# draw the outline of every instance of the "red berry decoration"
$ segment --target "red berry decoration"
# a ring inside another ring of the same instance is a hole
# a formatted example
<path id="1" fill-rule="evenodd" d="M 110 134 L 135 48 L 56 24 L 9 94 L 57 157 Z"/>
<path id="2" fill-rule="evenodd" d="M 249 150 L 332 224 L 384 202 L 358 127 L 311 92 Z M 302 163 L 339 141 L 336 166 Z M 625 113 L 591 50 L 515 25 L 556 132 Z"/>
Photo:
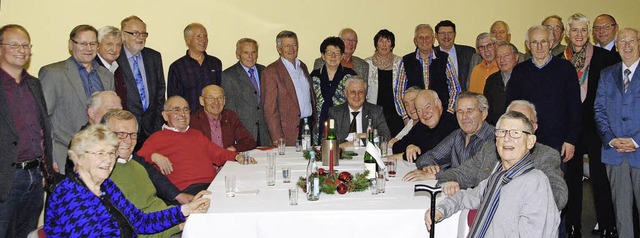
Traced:
<path id="1" fill-rule="evenodd" d="M 340 173 L 338 179 L 344 182 L 347 182 L 352 180 L 352 176 L 349 172 L 345 171 Z"/>
<path id="2" fill-rule="evenodd" d="M 321 175 L 326 175 L 326 172 L 324 168 L 318 168 L 318 174 Z"/>
<path id="3" fill-rule="evenodd" d="M 348 186 L 346 184 L 342 183 L 338 185 L 336 189 L 339 194 L 343 194 L 347 193 L 348 190 Z"/>

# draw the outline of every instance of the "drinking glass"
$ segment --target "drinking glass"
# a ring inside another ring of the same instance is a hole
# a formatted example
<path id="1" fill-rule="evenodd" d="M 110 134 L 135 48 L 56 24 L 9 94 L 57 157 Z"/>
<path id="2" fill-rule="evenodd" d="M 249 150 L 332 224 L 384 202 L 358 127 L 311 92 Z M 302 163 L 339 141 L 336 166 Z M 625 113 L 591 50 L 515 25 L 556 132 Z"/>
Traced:
<path id="1" fill-rule="evenodd" d="M 236 176 L 234 175 L 229 175 L 225 176 L 225 193 L 227 197 L 235 197 L 236 189 Z"/>

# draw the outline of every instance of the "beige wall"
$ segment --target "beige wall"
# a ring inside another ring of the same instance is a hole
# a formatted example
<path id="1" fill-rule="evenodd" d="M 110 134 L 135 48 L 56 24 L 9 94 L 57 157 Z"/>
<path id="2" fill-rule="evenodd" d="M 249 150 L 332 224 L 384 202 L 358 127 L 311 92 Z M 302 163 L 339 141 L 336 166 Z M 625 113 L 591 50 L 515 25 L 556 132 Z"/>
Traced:
<path id="1" fill-rule="evenodd" d="M 311 1 L 307 0 L 277 0 L 259 1 L 238 0 L 158 1 L 140 0 L 80 1 L 74 0 L 1 0 L 0 20 L 0 24 L 15 23 L 25 26 L 32 36 L 33 54 L 29 72 L 35 76 L 41 66 L 65 59 L 69 56 L 67 45 L 69 33 L 74 26 L 85 23 L 99 28 L 105 25 L 119 26 L 121 19 L 133 14 L 138 15 L 147 23 L 150 35 L 146 45 L 163 53 L 164 68 L 166 72 L 171 62 L 184 55 L 186 49 L 182 35 L 183 27 L 192 22 L 200 22 L 208 28 L 210 39 L 208 53 L 220 58 L 225 68 L 235 63 L 235 42 L 242 37 L 255 38 L 261 45 L 259 63 L 267 65 L 277 58 L 275 47 L 275 35 L 284 28 L 294 31 L 299 35 L 300 47 L 299 57 L 310 66 L 319 55 L 319 45 L 326 36 L 337 35 L 340 28 L 347 26 L 354 28 L 359 33 L 359 46 L 355 54 L 364 58 L 372 55 L 374 50 L 372 38 L 379 29 L 387 28 L 396 34 L 396 54 L 403 55 L 414 49 L 412 41 L 414 25 L 427 22 L 433 26 L 442 19 L 450 19 L 458 25 L 457 43 L 473 45 L 476 34 L 487 30 L 493 21 L 500 19 L 510 23 L 513 41 L 523 52 L 524 33 L 529 26 L 539 23 L 546 15 L 557 14 L 564 18 L 576 12 L 581 12 L 592 19 L 603 11 L 615 16 L 622 27 L 640 27 L 639 0 L 628 0 L 597 1 L 593 0 L 544 0 L 530 1 L 512 0 L 458 1 L 446 0 L 438 1 L 398 0 L 394 1 L 340 0 Z"/>

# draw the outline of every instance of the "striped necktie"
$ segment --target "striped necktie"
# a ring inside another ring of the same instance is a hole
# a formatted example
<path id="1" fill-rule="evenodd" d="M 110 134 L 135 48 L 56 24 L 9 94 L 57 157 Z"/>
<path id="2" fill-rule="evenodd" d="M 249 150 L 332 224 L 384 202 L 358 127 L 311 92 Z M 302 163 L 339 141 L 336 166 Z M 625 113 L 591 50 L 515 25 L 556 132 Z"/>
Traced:
<path id="1" fill-rule="evenodd" d="M 629 69 L 625 69 L 624 74 L 625 77 L 624 78 L 623 85 L 624 83 L 624 92 L 626 93 L 628 89 L 630 83 L 630 79 L 631 80 L 629 76 L 630 76 L 631 72 Z"/>
<path id="2" fill-rule="evenodd" d="M 142 102 L 143 110 L 144 111 L 146 111 L 148 107 L 148 103 L 146 90 L 144 84 L 142 75 L 140 69 L 139 70 L 138 59 L 139 55 L 136 55 L 132 57 L 134 61 L 133 66 L 134 79 Z"/>

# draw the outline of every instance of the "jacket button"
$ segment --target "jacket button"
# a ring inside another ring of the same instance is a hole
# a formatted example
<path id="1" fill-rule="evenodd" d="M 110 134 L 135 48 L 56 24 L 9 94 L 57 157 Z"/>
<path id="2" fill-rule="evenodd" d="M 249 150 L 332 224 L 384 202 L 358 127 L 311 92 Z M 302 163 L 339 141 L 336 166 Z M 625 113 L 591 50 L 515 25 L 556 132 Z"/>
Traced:
<path id="1" fill-rule="evenodd" d="M 627 121 L 627 119 L 628 118 L 624 117 L 623 116 L 622 121 Z"/>
<path id="2" fill-rule="evenodd" d="M 17 146 L 18 142 L 17 144 L 17 141 L 14 141 L 13 144 L 15 146 Z"/>

